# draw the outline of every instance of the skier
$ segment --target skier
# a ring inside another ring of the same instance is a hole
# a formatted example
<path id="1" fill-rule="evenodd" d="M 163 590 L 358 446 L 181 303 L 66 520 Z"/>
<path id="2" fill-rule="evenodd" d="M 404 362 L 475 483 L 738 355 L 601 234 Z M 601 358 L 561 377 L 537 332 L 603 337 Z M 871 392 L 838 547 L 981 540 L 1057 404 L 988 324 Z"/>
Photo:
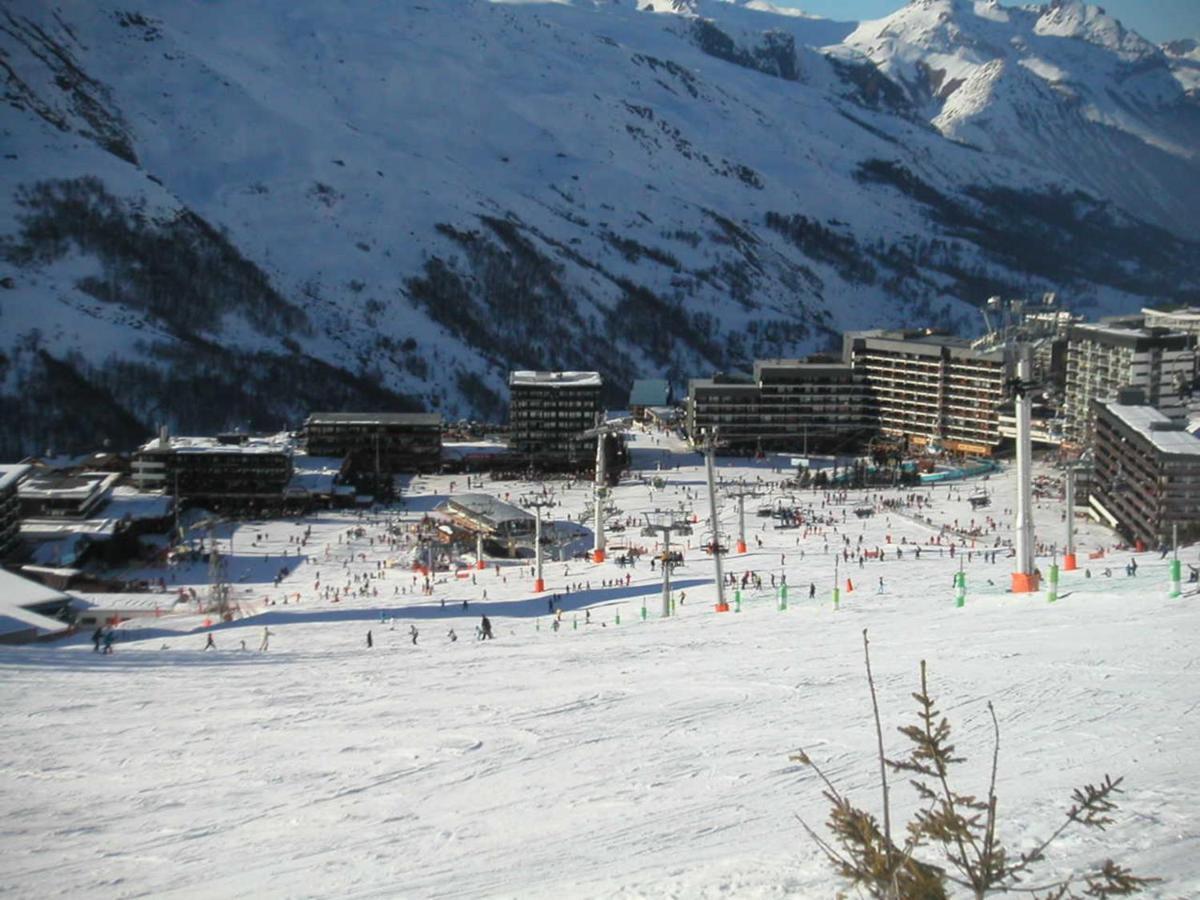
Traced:
<path id="1" fill-rule="evenodd" d="M 102 654 L 112 655 L 113 651 L 113 644 L 115 636 L 115 632 L 111 627 L 104 633 Z"/>
<path id="2" fill-rule="evenodd" d="M 368 649 L 373 648 L 373 638 L 371 630 L 368 630 L 366 637 L 366 645 Z"/>
<path id="3" fill-rule="evenodd" d="M 809 593 L 809 599 L 811 600 L 815 598 L 815 591 L 816 593 L 815 583 L 810 582 Z"/>
<path id="4" fill-rule="evenodd" d="M 480 623 L 482 639 L 487 640 L 493 638 L 492 627 L 489 619 L 485 614 L 482 618 Z"/>
<path id="5" fill-rule="evenodd" d="M 207 636 L 207 641 L 204 648 L 204 652 L 210 649 L 217 650 L 215 643 L 212 633 L 210 632 Z"/>
<path id="6" fill-rule="evenodd" d="M 264 652 L 268 650 L 269 643 L 269 639 L 272 634 L 267 627 L 264 627 L 263 637 L 259 649 L 260 652 Z"/>
<path id="7" fill-rule="evenodd" d="M 457 641 L 457 635 L 452 627 L 448 632 L 448 638 L 452 643 Z"/>
<path id="8" fill-rule="evenodd" d="M 418 637 L 419 633 L 415 626 L 416 625 L 410 625 L 410 633 L 412 644 L 415 646 L 418 642 Z"/>
<path id="9" fill-rule="evenodd" d="M 94 647 L 94 652 L 99 652 L 102 638 L 103 638 L 103 626 L 98 626 L 92 635 L 92 639 Z"/>

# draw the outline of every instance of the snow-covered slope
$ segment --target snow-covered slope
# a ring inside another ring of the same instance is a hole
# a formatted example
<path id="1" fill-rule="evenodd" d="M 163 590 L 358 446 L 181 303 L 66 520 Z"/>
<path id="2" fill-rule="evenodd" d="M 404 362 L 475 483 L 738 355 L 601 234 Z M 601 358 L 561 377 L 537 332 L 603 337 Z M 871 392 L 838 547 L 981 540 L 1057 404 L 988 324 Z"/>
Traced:
<path id="1" fill-rule="evenodd" d="M 886 754 L 902 758 L 910 746 L 897 729 L 915 722 L 920 659 L 963 762 L 951 772 L 954 789 L 985 796 L 994 744 L 991 702 L 998 720 L 998 837 L 1011 857 L 1034 849 L 1062 823 L 1072 788 L 1110 776 L 1125 778 L 1111 828 L 1066 830 L 1024 884 L 1045 885 L 1113 859 L 1140 875 L 1165 879 L 1140 897 L 1170 900 L 1200 896 L 1197 668 L 1200 595 L 1167 600 L 1168 560 L 1141 553 L 1136 578 L 1121 573 L 1132 557 L 1123 551 L 1062 575 L 1058 601 L 1005 593 L 1011 562 L 970 551 L 946 555 L 947 526 L 973 518 L 969 485 L 886 492 L 889 504 L 915 492 L 929 502 L 918 521 L 894 508 L 862 520 L 852 510 L 879 498 L 875 489 L 827 505 L 807 491 L 796 502 L 834 523 L 797 530 L 754 529 L 749 553 L 724 557 L 725 572 L 757 572 L 765 584 L 742 592 L 739 612 L 715 613 L 712 559 L 691 547 L 673 579 L 677 616 L 660 620 L 660 576 L 646 565 L 547 563 L 545 580 L 565 614 L 561 631 L 551 630 L 545 595 L 531 594 L 528 565 L 502 559 L 472 580 L 439 575 L 432 596 L 420 596 L 392 541 L 396 514 L 409 526 L 450 491 L 452 476 L 431 476 L 407 486 L 407 509 L 367 518 L 333 511 L 308 519 L 220 526 L 238 604 L 277 601 L 256 615 L 212 628 L 216 649 L 206 651 L 201 617 L 186 612 L 124 623 L 112 656 L 93 654 L 86 631 L 67 643 L 0 649 L 0 799 L 6 815 L 0 882 L 6 898 L 123 897 L 684 898 L 691 900 L 825 900 L 854 890 L 837 876 L 796 817 L 825 837 L 829 806 L 816 773 L 788 759 L 801 746 L 855 804 L 881 816 L 876 740 L 862 651 L 868 627 Z M 681 501 L 706 510 L 703 465 L 644 434 L 633 441 L 634 462 L 667 481 L 662 491 L 628 479 L 610 497 L 629 517 Z M 833 609 L 834 557 L 843 540 L 888 554 L 839 570 L 854 586 Z M 130 571 L 206 594 L 206 564 Z M 920 808 L 906 776 L 890 779 L 893 830 Z M 1035 511 L 1039 541 L 1061 541 L 1060 503 L 1045 499 Z M 769 469 L 721 461 L 722 476 L 775 486 Z M 579 517 L 591 489 L 558 491 L 556 517 Z M 1112 543 L 1096 525 L 1080 523 L 1080 558 Z M 1012 469 L 987 480 L 997 508 L 1012 502 Z M 966 606 L 956 610 L 951 580 L 963 565 L 968 582 Z M 769 580 L 787 575 L 789 608 L 780 612 Z M 472 640 L 481 615 L 490 617 L 496 640 Z M 721 528 L 736 534 L 737 504 L 723 504 Z M 500 482 L 491 491 L 523 493 L 530 483 Z M 922 846 L 917 858 L 944 864 L 944 856 Z M 255 652 L 269 626 L 269 650 Z M 286 553 L 287 577 L 274 580 Z M 1179 551 L 1194 565 L 1195 546 Z"/>
<path id="2" fill-rule="evenodd" d="M 105 437 L 126 445 L 163 420 L 183 429 L 280 426 L 317 406 L 433 407 L 449 415 L 502 416 L 510 367 L 594 367 L 605 373 L 614 403 L 635 376 L 661 373 L 677 381 L 762 357 L 824 349 L 839 329 L 901 323 L 974 327 L 973 304 L 991 293 L 1056 291 L 1082 308 L 1117 310 L 1188 294 L 1200 283 L 1198 248 L 1142 222 L 1178 226 L 1169 198 L 1138 205 L 1107 182 L 1037 160 L 948 140 L 922 120 L 931 110 L 858 50 L 853 24 L 775 12 L 768 3 L 657 2 L 658 12 L 599 0 L 509 3 L 468 0 L 373 5 L 345 2 L 162 2 L 140 12 L 111 2 L 16 0 L 0 10 L 0 51 L 6 83 L 0 166 L 0 457 Z M 1112 129 L 1095 162 L 1133 182 L 1144 178 L 1130 132 Z M 1068 69 L 1077 41 L 1041 36 L 1047 61 Z M 1009 115 L 991 83 L 978 85 L 978 107 Z M 1057 91 L 1007 56 L 997 61 L 1026 83 Z M 1158 90 L 1153 72 L 1135 78 L 1138 103 Z M 1169 148 L 1151 151 L 1191 173 L 1190 163 Z M 1187 132 L 1162 131 L 1157 144 L 1184 145 Z M 1043 116 L 1059 115 L 1057 97 L 1047 97 Z M 1117 71 L 1123 45 L 1107 51 Z M 983 119 L 967 114 L 963 134 Z"/>
<path id="3" fill-rule="evenodd" d="M 993 0 L 914 0 L 889 17 L 861 24 L 840 50 L 852 49 L 864 54 L 905 87 L 907 95 L 941 133 L 989 152 L 1000 153 L 1075 180 L 1087 189 L 1183 235 L 1196 229 L 1200 196 L 1200 103 L 1189 90 L 1187 70 L 1165 51 L 1130 31 L 1098 7 L 1073 0 L 1060 0 L 1040 6 L 1006 7 Z"/>

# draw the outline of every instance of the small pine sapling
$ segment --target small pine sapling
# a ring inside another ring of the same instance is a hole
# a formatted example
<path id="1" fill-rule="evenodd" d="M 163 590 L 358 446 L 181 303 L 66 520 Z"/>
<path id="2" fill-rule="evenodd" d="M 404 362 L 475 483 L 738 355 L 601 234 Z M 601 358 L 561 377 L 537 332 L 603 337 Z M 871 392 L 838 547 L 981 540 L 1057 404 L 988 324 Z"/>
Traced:
<path id="1" fill-rule="evenodd" d="M 964 761 L 950 741 L 951 727 L 929 694 L 925 660 L 920 663 L 920 692 L 912 695 L 918 704 L 917 723 L 897 729 L 911 744 L 907 756 L 896 760 L 886 758 L 875 686 L 871 670 L 867 630 L 863 631 L 865 665 L 877 736 L 877 756 L 880 766 L 883 823 L 845 798 L 803 748 L 790 758 L 813 769 L 824 785 L 823 796 L 832 804 L 827 825 L 833 840 L 825 839 L 801 819 L 801 825 L 838 873 L 866 895 L 881 900 L 944 900 L 948 885 L 968 890 L 977 900 L 998 893 L 1021 892 L 1042 900 L 1077 900 L 1136 894 L 1159 879 L 1140 877 L 1109 859 L 1093 870 L 1030 886 L 1033 866 L 1045 859 L 1046 849 L 1073 825 L 1102 830 L 1112 823 L 1122 779 L 1105 776 L 1099 784 L 1076 788 L 1062 822 L 1050 836 L 1029 851 L 1012 856 L 998 838 L 996 781 L 999 761 L 1000 730 L 992 703 L 986 705 L 993 724 L 994 742 L 989 784 L 986 798 L 958 792 L 950 784 L 951 767 Z M 921 804 L 906 826 L 904 844 L 898 845 L 892 836 L 888 771 L 907 774 Z M 939 853 L 945 862 L 935 863 L 916 857 L 922 847 Z"/>

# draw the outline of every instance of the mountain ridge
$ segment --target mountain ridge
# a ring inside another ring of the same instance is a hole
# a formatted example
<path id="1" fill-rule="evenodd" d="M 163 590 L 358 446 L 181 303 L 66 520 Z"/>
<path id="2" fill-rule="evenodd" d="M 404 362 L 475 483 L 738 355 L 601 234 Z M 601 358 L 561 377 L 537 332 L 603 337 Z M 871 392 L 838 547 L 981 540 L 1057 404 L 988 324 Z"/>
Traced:
<path id="1" fill-rule="evenodd" d="M 910 324 L 973 329 L 975 304 L 992 292 L 1056 290 L 1082 308 L 1113 311 L 1192 295 L 1200 281 L 1193 245 L 1139 219 L 1125 201 L 1047 167 L 943 136 L 924 98 L 847 38 L 854 24 L 774 14 L 763 4 L 696 3 L 683 14 L 595 2 L 509 4 L 462 0 L 377 11 L 353 3 L 297 4 L 282 18 L 267 4 L 158 4 L 154 16 L 105 4 L 66 3 L 52 12 L 30 1 L 11 4 L 0 40 L 9 80 L 2 125 L 11 150 L 0 171 L 4 289 L 0 291 L 0 414 L 21 426 L 0 436 L 8 456 L 103 437 L 125 446 L 161 421 L 186 430 L 296 426 L 309 404 L 437 408 L 447 415 L 501 416 L 509 368 L 597 368 L 610 383 L 610 404 L 637 375 L 687 376 L 827 348 L 842 328 Z M 96 402 L 56 419 L 46 415 L 47 358 L 112 398 L 102 425 Z M 98 241 L 90 223 L 106 209 L 121 241 Z M 1060 97 L 1052 92 L 1038 101 L 1058 116 Z"/>

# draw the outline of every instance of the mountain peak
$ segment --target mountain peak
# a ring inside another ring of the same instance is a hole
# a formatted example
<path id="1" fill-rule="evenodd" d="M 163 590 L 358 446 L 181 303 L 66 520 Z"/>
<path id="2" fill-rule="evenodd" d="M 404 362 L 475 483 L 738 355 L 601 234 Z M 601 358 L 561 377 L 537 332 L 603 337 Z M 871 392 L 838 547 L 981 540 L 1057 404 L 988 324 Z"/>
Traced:
<path id="1" fill-rule="evenodd" d="M 1125 28 L 1119 20 L 1107 14 L 1104 8 L 1086 3 L 1081 0 L 1053 0 L 1045 7 L 1035 27 L 1036 33 L 1040 35 L 1078 38 L 1112 51 L 1120 56 L 1126 62 L 1139 60 L 1157 54 L 1158 48 L 1137 34 Z"/>

